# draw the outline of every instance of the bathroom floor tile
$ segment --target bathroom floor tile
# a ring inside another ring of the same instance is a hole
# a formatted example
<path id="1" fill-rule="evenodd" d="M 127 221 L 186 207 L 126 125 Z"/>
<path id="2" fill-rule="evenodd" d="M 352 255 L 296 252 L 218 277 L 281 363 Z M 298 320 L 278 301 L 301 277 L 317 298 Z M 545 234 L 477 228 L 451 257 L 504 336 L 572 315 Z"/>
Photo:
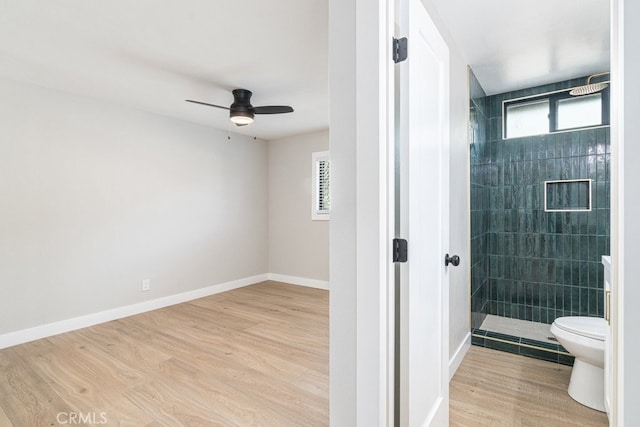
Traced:
<path id="1" fill-rule="evenodd" d="M 528 321 L 491 315 L 488 315 L 479 329 L 495 332 L 502 334 L 520 337 L 547 343 L 558 344 L 553 338 L 553 334 L 549 331 L 550 325 L 548 324 Z"/>

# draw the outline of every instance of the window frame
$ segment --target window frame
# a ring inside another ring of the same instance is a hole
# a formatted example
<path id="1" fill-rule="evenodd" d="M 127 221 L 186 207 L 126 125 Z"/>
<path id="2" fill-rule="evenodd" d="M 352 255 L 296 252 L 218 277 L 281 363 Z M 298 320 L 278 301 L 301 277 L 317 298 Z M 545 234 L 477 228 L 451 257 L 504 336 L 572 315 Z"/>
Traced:
<path id="1" fill-rule="evenodd" d="M 505 100 L 502 103 L 502 138 L 503 140 L 558 133 L 609 126 L 610 124 L 610 88 L 608 87 L 596 93 L 601 93 L 601 123 L 592 125 L 561 129 L 557 129 L 557 124 L 558 104 L 560 100 L 579 97 L 568 94 L 574 88 L 571 88 L 524 97 Z M 548 116 L 549 120 L 549 128 L 548 132 L 541 134 L 511 137 L 507 136 L 507 123 L 508 117 L 507 110 L 509 106 L 544 100 L 548 100 L 549 104 L 549 111 Z M 607 81 L 601 83 L 610 83 Z"/>
<path id="2" fill-rule="evenodd" d="M 320 185 L 320 162 L 326 161 L 331 164 L 329 151 L 312 152 L 312 172 L 311 211 L 311 219 L 315 221 L 318 220 L 323 220 L 327 221 L 330 220 L 330 214 L 331 208 L 323 210 L 319 209 L 320 193 L 321 186 Z M 330 174 L 329 176 L 329 195 L 330 193 Z"/>
<path id="3" fill-rule="evenodd" d="M 536 104 L 540 103 L 545 102 L 548 109 L 547 114 L 547 132 L 542 134 L 550 133 L 548 132 L 551 127 L 551 120 L 550 115 L 552 100 L 547 96 L 537 96 L 533 97 L 530 97 L 511 102 L 503 102 L 503 135 L 507 134 L 508 125 L 507 120 L 508 114 L 507 114 L 510 107 L 519 106 L 523 106 L 527 104 Z M 543 135 L 540 133 L 532 133 L 534 134 L 521 135 L 514 137 L 506 137 L 502 139 L 509 139 L 525 137 L 539 135 Z"/>

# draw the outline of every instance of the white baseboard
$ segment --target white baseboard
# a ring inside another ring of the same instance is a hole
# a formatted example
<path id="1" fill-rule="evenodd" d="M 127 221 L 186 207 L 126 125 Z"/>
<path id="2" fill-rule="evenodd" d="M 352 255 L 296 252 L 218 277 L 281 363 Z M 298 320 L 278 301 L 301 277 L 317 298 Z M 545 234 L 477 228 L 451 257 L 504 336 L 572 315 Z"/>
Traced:
<path id="1" fill-rule="evenodd" d="M 87 315 L 0 335 L 0 349 L 59 334 L 134 315 L 149 311 L 185 302 L 269 280 L 269 274 L 261 274 L 190 291 L 112 309 Z"/>
<path id="2" fill-rule="evenodd" d="M 451 359 L 449 363 L 449 380 L 451 380 L 462 362 L 465 356 L 469 350 L 471 346 L 471 333 L 469 332 L 465 337 L 457 349 L 455 353 Z"/>
<path id="3" fill-rule="evenodd" d="M 329 290 L 329 282 L 320 280 L 298 277 L 278 274 L 272 273 L 267 274 L 269 280 L 277 281 L 285 283 L 314 288 L 318 289 Z"/>

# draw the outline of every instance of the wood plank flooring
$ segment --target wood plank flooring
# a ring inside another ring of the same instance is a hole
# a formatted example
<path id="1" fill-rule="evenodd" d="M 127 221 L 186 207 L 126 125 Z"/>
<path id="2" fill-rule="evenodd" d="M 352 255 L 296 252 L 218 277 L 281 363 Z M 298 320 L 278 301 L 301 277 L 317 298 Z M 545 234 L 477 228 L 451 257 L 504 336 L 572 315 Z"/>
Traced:
<path id="1" fill-rule="evenodd" d="M 307 425 L 319 426 L 328 425 L 328 292 L 273 282 L 259 284 L 6 349 L 0 351 L 0 426 L 51 426 L 63 424 L 70 416 L 89 417 L 98 424 L 132 426 L 157 425 L 173 426 L 248 425 L 280 426 Z"/>
<path id="2" fill-rule="evenodd" d="M 0 426 L 22 427 L 68 425 L 70 414 L 105 425 L 140 426 L 210 426 L 215 425 L 328 426 L 328 292 L 273 282 L 259 284 L 127 318 L 5 349 L 0 351 Z M 568 367 L 473 346 L 450 384 L 451 426 L 606 426 L 606 416 L 576 403 L 566 393 L 570 371 Z"/>
<path id="3" fill-rule="evenodd" d="M 607 418 L 605 414 L 586 407 L 574 401 L 567 393 L 571 367 L 524 357 L 494 350 L 472 346 L 450 384 L 450 426 L 538 426 L 542 427 L 567 426 L 608 426 Z"/>

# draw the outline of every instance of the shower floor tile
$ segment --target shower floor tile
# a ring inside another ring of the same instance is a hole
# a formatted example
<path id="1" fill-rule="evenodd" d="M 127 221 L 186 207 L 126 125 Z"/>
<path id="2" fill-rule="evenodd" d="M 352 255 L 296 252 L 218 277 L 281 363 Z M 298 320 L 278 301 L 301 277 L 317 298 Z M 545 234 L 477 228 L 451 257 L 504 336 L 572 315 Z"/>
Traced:
<path id="1" fill-rule="evenodd" d="M 556 344 L 559 344 L 554 339 L 550 339 L 554 335 L 549 331 L 550 325 L 548 324 L 528 321 L 491 315 L 487 315 L 486 318 L 479 329 L 528 339 Z"/>

